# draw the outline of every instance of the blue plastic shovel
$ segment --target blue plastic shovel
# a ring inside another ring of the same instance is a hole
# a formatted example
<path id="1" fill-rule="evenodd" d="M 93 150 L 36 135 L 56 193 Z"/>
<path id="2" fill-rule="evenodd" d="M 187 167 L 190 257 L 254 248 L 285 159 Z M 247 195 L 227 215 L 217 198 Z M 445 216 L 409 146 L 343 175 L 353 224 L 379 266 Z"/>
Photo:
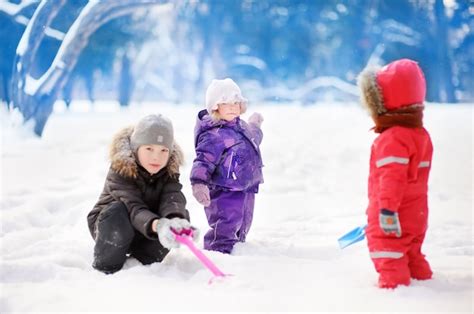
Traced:
<path id="1" fill-rule="evenodd" d="M 363 225 L 355 228 L 342 236 L 338 240 L 339 245 L 341 249 L 343 249 L 347 247 L 364 239 L 365 237 L 365 229 L 367 225 Z"/>

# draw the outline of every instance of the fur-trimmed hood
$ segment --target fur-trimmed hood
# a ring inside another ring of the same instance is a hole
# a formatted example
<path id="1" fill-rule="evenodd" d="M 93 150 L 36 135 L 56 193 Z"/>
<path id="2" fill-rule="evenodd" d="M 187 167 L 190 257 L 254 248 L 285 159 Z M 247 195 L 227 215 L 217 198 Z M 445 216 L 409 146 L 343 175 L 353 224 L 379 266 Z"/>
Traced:
<path id="1" fill-rule="evenodd" d="M 130 141 L 130 137 L 133 132 L 134 128 L 133 126 L 120 130 L 114 137 L 110 146 L 109 153 L 109 157 L 111 161 L 111 168 L 122 176 L 134 178 L 138 177 L 138 161 L 136 155 L 132 149 Z M 170 176 L 173 176 L 179 173 L 179 168 L 184 162 L 184 155 L 182 150 L 178 144 L 174 141 L 168 162 L 165 168 Z"/>
<path id="2" fill-rule="evenodd" d="M 369 113 L 371 116 L 375 116 L 383 114 L 387 112 L 387 109 L 384 107 L 383 102 L 382 92 L 376 81 L 376 76 L 377 72 L 382 68 L 380 67 L 371 66 L 366 68 L 359 74 L 357 83 L 361 91 L 361 103 Z"/>
<path id="3" fill-rule="evenodd" d="M 358 78 L 358 85 L 361 91 L 361 102 L 373 117 L 382 115 L 390 111 L 394 111 L 407 107 L 422 107 L 425 99 L 426 91 L 426 84 L 423 72 L 417 62 L 409 59 L 400 59 L 390 63 L 383 67 L 369 66 L 362 71 Z"/>

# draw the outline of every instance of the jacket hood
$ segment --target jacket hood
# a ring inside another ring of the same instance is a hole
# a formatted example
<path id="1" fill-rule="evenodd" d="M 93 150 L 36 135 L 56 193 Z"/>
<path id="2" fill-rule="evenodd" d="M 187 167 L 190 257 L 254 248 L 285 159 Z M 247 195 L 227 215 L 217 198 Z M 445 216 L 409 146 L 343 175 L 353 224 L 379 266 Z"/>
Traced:
<path id="1" fill-rule="evenodd" d="M 197 140 L 197 137 L 202 133 L 210 129 L 226 125 L 232 125 L 239 124 L 240 122 L 240 117 L 238 117 L 232 121 L 226 121 L 221 119 L 217 120 L 214 120 L 211 116 L 206 109 L 199 111 L 196 121 L 195 130 L 195 140 Z"/>
<path id="2" fill-rule="evenodd" d="M 130 139 L 131 135 L 134 131 L 134 127 L 128 127 L 119 131 L 114 137 L 110 146 L 109 152 L 109 156 L 111 163 L 111 168 L 116 172 L 125 177 L 136 178 L 138 175 L 138 160 L 132 149 Z M 165 168 L 169 176 L 173 176 L 179 173 L 179 167 L 184 163 L 184 155 L 182 150 L 178 144 L 174 141 L 168 162 Z"/>
<path id="3" fill-rule="evenodd" d="M 377 71 L 379 71 L 381 67 L 367 67 L 359 74 L 358 79 L 358 85 L 361 91 L 361 103 L 369 113 L 372 116 L 376 116 L 388 112 L 383 103 L 382 91 L 380 90 L 378 85 L 376 81 L 376 77 Z"/>
<path id="4" fill-rule="evenodd" d="M 383 67 L 366 67 L 360 74 L 357 81 L 361 91 L 361 102 L 367 109 L 372 116 L 376 116 L 384 114 L 390 111 L 393 111 L 408 107 L 423 107 L 426 93 L 426 84 L 423 72 L 417 62 L 409 59 L 400 59 L 390 63 Z"/>

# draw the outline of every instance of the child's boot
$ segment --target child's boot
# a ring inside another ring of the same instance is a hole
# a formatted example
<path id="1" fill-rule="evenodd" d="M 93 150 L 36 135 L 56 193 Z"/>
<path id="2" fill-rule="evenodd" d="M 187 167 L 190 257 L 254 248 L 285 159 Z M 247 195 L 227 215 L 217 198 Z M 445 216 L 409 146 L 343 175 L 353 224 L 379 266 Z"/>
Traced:
<path id="1" fill-rule="evenodd" d="M 380 273 L 378 281 L 378 287 L 381 288 L 389 289 L 393 289 L 400 285 L 404 285 L 408 286 L 410 283 L 410 279 L 408 276 L 404 276 L 396 273 L 391 272 L 389 273 Z"/>
<path id="2" fill-rule="evenodd" d="M 400 285 L 404 285 L 408 286 L 410 283 L 410 272 L 407 263 L 408 262 L 406 256 L 396 259 L 387 258 L 373 259 L 374 263 L 379 274 L 378 285 L 379 288 L 389 288 L 393 289 Z"/>
<path id="3" fill-rule="evenodd" d="M 415 261 L 414 262 L 410 261 L 409 265 L 411 278 L 413 278 L 419 280 L 427 280 L 432 278 L 433 273 L 429 264 L 423 256 L 422 258 Z"/>
<path id="4" fill-rule="evenodd" d="M 432 271 L 430 266 L 423 253 L 421 253 L 421 246 L 424 238 L 424 234 L 417 239 L 415 239 L 414 243 L 408 252 L 408 258 L 409 260 L 408 265 L 410 272 L 410 277 L 419 280 L 427 280 L 432 278 Z"/>

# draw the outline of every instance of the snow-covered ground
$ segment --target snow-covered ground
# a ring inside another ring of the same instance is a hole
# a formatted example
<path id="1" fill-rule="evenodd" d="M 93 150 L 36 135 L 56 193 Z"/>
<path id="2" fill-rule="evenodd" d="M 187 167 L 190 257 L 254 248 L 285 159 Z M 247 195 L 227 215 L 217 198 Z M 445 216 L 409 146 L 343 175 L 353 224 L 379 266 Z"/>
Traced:
<path id="1" fill-rule="evenodd" d="M 87 103 L 74 103 L 71 113 L 59 105 L 47 125 L 41 140 L 16 126 L 16 117 L 1 110 L 2 141 L 1 146 L 1 218 L 0 313 L 25 312 L 75 312 L 206 311 L 388 311 L 473 312 L 473 220 L 472 216 L 473 140 L 473 105 L 455 106 L 428 104 L 425 114 L 425 125 L 431 133 L 435 148 L 430 184 L 430 222 L 424 249 L 435 273 L 431 281 L 413 281 L 411 286 L 388 291 L 376 288 L 377 278 L 364 241 L 340 251 L 336 241 L 340 235 L 365 222 L 366 193 L 370 145 L 375 135 L 370 131 L 371 121 L 362 109 L 355 105 L 325 104 L 311 107 L 289 106 L 272 106 L 250 107 L 248 112 L 259 111 L 265 116 L 263 151 L 265 181 L 257 198 L 254 221 L 247 243 L 236 246 L 232 255 L 205 252 L 221 269 L 233 276 L 207 284 L 211 276 L 185 247 L 172 251 L 162 264 L 143 266 L 134 259 L 128 260 L 123 270 L 113 275 L 105 275 L 91 269 L 93 242 L 87 230 L 86 217 L 101 191 L 108 165 L 107 156 L 108 145 L 114 132 L 149 113 L 163 113 L 174 121 L 176 138 L 185 151 L 187 163 L 182 170 L 182 180 L 193 222 L 205 233 L 207 225 L 203 210 L 192 197 L 188 177 L 193 157 L 193 128 L 198 106 L 175 106 L 160 103 L 143 105 L 120 111 L 115 105 L 102 102 L 91 109 Z"/>

